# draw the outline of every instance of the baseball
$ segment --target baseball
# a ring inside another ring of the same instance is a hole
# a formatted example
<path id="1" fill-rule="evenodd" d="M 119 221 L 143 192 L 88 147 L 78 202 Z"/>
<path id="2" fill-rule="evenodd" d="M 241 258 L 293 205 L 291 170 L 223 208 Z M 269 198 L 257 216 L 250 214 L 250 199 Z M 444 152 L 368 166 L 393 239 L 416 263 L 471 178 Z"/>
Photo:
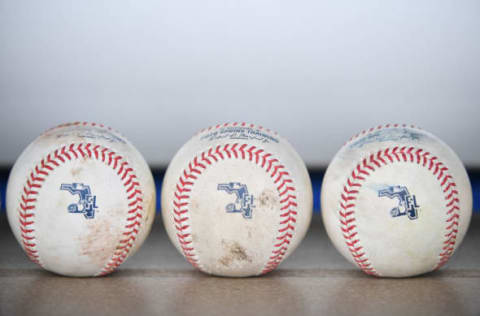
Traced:
<path id="1" fill-rule="evenodd" d="M 165 175 L 162 190 L 162 215 L 167 232 L 174 245 L 193 266 L 208 274 L 237 277 L 260 275 L 273 270 L 296 248 L 303 238 L 310 223 L 312 212 L 312 196 L 311 183 L 304 163 L 290 144 L 276 133 L 262 127 L 244 123 L 227 123 L 203 130 L 187 142 L 177 153 L 171 162 Z"/>
<path id="2" fill-rule="evenodd" d="M 45 132 L 36 139 L 25 149 L 16 162 L 10 174 L 7 189 L 7 213 L 10 226 L 16 238 L 29 258 L 46 270 L 68 276 L 96 276 L 108 274 L 122 263 L 139 248 L 148 234 L 155 214 L 155 187 L 151 173 L 144 159 L 131 143 L 117 132 L 100 124 L 77 122 L 58 126 Z"/>
<path id="3" fill-rule="evenodd" d="M 328 234 L 333 243 L 342 255 L 369 275 L 389 277 L 407 277 L 421 274 L 438 269 L 446 263 L 461 243 L 469 225 L 472 209 L 472 191 L 466 171 L 458 156 L 442 141 L 430 133 L 413 126 L 391 124 L 370 129 L 355 136 L 346 143 L 334 157 L 325 174 L 321 194 L 322 217 Z"/>

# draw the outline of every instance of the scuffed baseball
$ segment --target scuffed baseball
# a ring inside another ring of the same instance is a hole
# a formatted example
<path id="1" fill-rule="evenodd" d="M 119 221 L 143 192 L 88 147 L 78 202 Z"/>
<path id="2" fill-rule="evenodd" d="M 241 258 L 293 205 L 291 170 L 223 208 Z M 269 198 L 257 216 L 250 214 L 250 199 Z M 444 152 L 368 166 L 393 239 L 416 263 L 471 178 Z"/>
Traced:
<path id="1" fill-rule="evenodd" d="M 259 126 L 243 123 L 227 123 L 203 130 L 183 145 L 171 162 L 165 175 L 162 190 L 162 215 L 167 232 L 173 244 L 193 266 L 208 274 L 237 277 L 260 275 L 275 269 L 285 258 L 289 256 L 302 240 L 310 223 L 312 212 L 312 196 L 311 183 L 304 163 L 290 144 L 274 132 Z"/>
<path id="2" fill-rule="evenodd" d="M 322 216 L 328 234 L 333 243 L 342 255 L 365 272 L 372 275 L 390 277 L 406 277 L 422 274 L 439 268 L 446 263 L 461 243 L 469 225 L 472 209 L 472 194 L 468 176 L 462 163 L 452 149 L 431 133 L 412 126 L 394 124 L 390 124 L 365 131 L 353 137 L 340 149 L 331 162 L 324 177 L 321 195 Z"/>
<path id="3" fill-rule="evenodd" d="M 48 271 L 68 276 L 96 276 L 110 273 L 136 251 L 142 244 L 149 232 L 155 213 L 155 186 L 150 170 L 142 156 L 127 139 L 117 132 L 100 124 L 75 122 L 61 125 L 45 132 L 36 139 L 25 149 L 16 162 L 10 174 L 7 189 L 7 213 L 10 226 L 16 238 L 30 259 Z"/>

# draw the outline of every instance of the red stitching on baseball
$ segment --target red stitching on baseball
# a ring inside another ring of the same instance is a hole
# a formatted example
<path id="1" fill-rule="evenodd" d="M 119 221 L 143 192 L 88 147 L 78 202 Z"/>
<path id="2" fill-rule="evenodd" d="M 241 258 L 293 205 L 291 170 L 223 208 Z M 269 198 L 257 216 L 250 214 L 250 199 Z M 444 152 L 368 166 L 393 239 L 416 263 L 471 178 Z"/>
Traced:
<path id="1" fill-rule="evenodd" d="M 192 239 L 191 235 L 187 230 L 190 226 L 188 221 L 189 219 L 189 195 L 198 176 L 211 165 L 221 160 L 232 159 L 240 159 L 250 161 L 265 169 L 272 179 L 277 189 L 281 205 L 280 226 L 274 247 L 268 260 L 261 272 L 263 274 L 274 270 L 283 259 L 286 253 L 295 229 L 297 211 L 296 190 L 292 180 L 289 176 L 289 173 L 285 171 L 285 167 L 279 163 L 278 159 L 272 158 L 272 154 L 264 152 L 264 150 L 252 145 L 234 143 L 209 149 L 194 157 L 177 181 L 173 204 L 173 218 L 175 225 L 177 238 L 185 258 L 195 267 L 199 268 L 199 259 L 192 244 Z M 234 123 L 233 127 L 239 124 Z M 244 126 L 245 122 L 240 125 Z M 201 161 L 206 163 L 199 163 Z"/>
<path id="2" fill-rule="evenodd" d="M 351 202 L 356 200 L 360 189 L 369 173 L 366 169 L 372 172 L 384 166 L 397 162 L 418 163 L 423 162 L 422 166 L 430 170 L 435 177 L 439 182 L 445 197 L 447 211 L 446 230 L 442 251 L 439 255 L 439 260 L 434 269 L 438 269 L 446 263 L 454 251 L 455 244 L 458 231 L 459 219 L 459 200 L 455 182 L 453 180 L 452 176 L 448 174 L 448 168 L 434 156 L 430 153 L 414 147 L 394 147 L 393 149 L 387 148 L 369 156 L 369 161 L 373 164 L 368 164 L 367 159 L 362 160 L 353 170 L 344 187 L 343 191 L 340 196 L 339 210 L 341 229 L 345 242 L 354 260 L 357 264 L 365 273 L 378 276 L 378 274 L 371 264 L 360 243 L 360 239 L 356 230 L 355 208 L 356 204 Z"/>
<path id="3" fill-rule="evenodd" d="M 118 154 L 105 147 L 98 145 L 91 148 L 92 144 L 88 144 L 80 143 L 62 147 L 49 154 L 36 165 L 31 173 L 24 186 L 19 207 L 19 220 L 23 246 L 29 258 L 34 262 L 43 267 L 39 259 L 38 251 L 35 247 L 35 210 L 38 192 L 49 173 L 62 164 L 73 159 L 86 158 L 93 158 L 103 162 L 114 170 L 121 169 L 116 173 L 119 175 L 124 172 L 121 178 L 124 187 L 128 195 L 129 217 L 123 233 L 126 238 L 120 240 L 112 257 L 103 268 L 98 275 L 104 275 L 110 273 L 120 265 L 127 257 L 129 252 L 132 248 L 141 224 L 138 220 L 143 217 L 143 208 L 142 204 L 143 200 L 139 182 L 131 180 L 137 178 L 129 164 Z M 105 161 L 105 152 L 111 160 Z M 102 160 L 99 159 L 99 153 L 102 153 Z"/>

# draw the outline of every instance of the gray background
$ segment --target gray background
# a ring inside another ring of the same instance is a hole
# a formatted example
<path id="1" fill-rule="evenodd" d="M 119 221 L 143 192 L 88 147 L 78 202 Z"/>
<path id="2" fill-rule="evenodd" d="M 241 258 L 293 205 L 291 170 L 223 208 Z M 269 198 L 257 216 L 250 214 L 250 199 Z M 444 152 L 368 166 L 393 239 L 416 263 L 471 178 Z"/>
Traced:
<path id="1" fill-rule="evenodd" d="M 480 167 L 480 152 L 478 119 L 480 110 L 480 1 L 277 1 L 258 0 L 164 1 L 24 1 L 0 0 L 0 104 L 3 121 L 0 125 L 0 165 L 10 165 L 30 141 L 43 130 L 62 122 L 84 120 L 105 123 L 123 132 L 145 156 L 152 166 L 165 166 L 179 147 L 195 132 L 203 127 L 226 121 L 248 121 L 272 128 L 290 140 L 311 167 L 324 167 L 344 141 L 360 130 L 383 123 L 404 123 L 415 124 L 433 132 L 446 141 L 469 167 Z"/>

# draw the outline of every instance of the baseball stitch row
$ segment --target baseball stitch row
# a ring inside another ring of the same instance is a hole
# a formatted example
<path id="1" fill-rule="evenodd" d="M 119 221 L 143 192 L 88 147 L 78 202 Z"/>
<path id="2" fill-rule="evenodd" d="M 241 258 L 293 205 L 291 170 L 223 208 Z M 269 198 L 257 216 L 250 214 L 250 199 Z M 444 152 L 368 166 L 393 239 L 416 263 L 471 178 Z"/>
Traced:
<path id="1" fill-rule="evenodd" d="M 48 155 L 40 161 L 31 172 L 24 186 L 20 204 L 19 215 L 19 219 L 22 239 L 22 243 L 29 258 L 34 262 L 42 266 L 36 246 L 35 237 L 35 210 L 38 193 L 49 174 L 64 163 L 75 159 L 86 158 L 100 160 L 115 171 L 122 181 L 128 197 L 129 216 L 122 237 L 112 257 L 99 273 L 99 275 L 104 275 L 111 272 L 125 260 L 136 239 L 141 224 L 139 220 L 143 215 L 143 200 L 140 185 L 134 171 L 126 161 L 119 155 L 113 151 L 105 147 L 88 143 L 80 143 L 61 147 Z"/>
<path id="2" fill-rule="evenodd" d="M 419 148 L 411 147 L 394 147 L 381 150 L 358 163 L 345 184 L 342 191 L 339 211 L 341 228 L 345 242 L 356 264 L 365 272 L 372 275 L 378 275 L 368 258 L 360 242 L 359 236 L 357 235 L 355 214 L 356 200 L 360 189 L 368 176 L 377 169 L 389 164 L 400 162 L 415 163 L 429 169 L 439 182 L 443 191 L 447 210 L 446 233 L 444 239 L 442 251 L 439 255 L 439 261 L 435 267 L 436 270 L 446 263 L 452 254 L 454 249 L 458 231 L 459 219 L 459 200 L 456 185 L 446 166 L 430 153 Z"/>
<path id="3" fill-rule="evenodd" d="M 230 123 L 229 122 L 222 124 L 218 124 L 214 126 L 211 126 L 202 130 L 198 132 L 198 134 L 216 129 L 218 129 L 224 127 L 241 127 L 258 128 L 259 130 L 263 130 L 263 129 L 267 132 L 271 132 L 276 135 L 278 134 L 278 133 L 262 126 L 258 126 L 254 124 L 249 124 L 245 122 L 236 122 Z"/>
<path id="4" fill-rule="evenodd" d="M 248 160 L 262 167 L 273 180 L 277 188 L 281 203 L 280 226 L 274 247 L 270 256 L 261 273 L 263 274 L 275 269 L 285 256 L 294 233 L 297 213 L 296 189 L 290 176 L 278 159 L 274 158 L 271 153 L 266 153 L 264 150 L 252 145 L 234 143 L 234 144 L 219 145 L 215 148 L 211 148 L 197 156 L 188 164 L 188 168 L 184 169 L 176 185 L 175 197 L 173 203 L 173 218 L 175 223 L 176 235 L 184 256 L 195 267 L 200 268 L 199 263 L 199 259 L 195 252 L 192 241 L 188 212 L 190 193 L 195 182 L 205 169 L 220 160 L 229 159 L 237 159 Z"/>

